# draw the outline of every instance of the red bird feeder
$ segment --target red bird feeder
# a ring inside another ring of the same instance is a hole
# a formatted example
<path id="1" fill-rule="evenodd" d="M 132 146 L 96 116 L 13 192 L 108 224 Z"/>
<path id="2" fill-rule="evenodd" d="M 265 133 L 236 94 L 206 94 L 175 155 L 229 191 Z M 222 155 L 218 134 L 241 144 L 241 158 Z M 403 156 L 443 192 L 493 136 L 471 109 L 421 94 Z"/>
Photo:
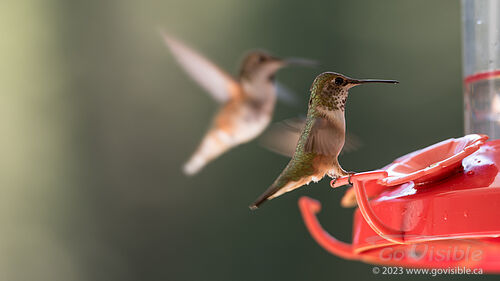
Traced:
<path id="1" fill-rule="evenodd" d="M 404 156 L 380 170 L 356 174 L 351 177 L 353 186 L 346 195 L 354 194 L 358 205 L 354 215 L 352 245 L 337 240 L 323 229 L 316 216 L 322 205 L 317 201 L 306 197 L 300 198 L 299 205 L 304 221 L 313 238 L 324 248 L 331 253 L 344 258 L 379 264 L 426 268 L 445 268 L 456 267 L 479 268 L 487 272 L 500 272 L 500 195 L 500 182 L 498 178 L 500 163 L 500 140 L 486 142 L 488 136 L 475 134 L 456 139 L 447 140 Z M 345 177 L 338 180 L 333 187 L 346 184 L 348 179 Z"/>
<path id="2" fill-rule="evenodd" d="M 469 135 L 462 138 L 447 140 L 399 158 L 381 170 L 356 174 L 351 177 L 353 184 L 340 203 L 344 206 L 359 205 L 354 214 L 352 245 L 338 241 L 324 230 L 316 217 L 321 207 L 319 202 L 306 197 L 300 198 L 299 205 L 304 221 L 313 238 L 326 250 L 340 257 L 372 263 L 407 267 L 436 268 L 464 267 L 481 269 L 485 272 L 500 272 L 500 179 L 499 175 L 500 159 L 500 68 L 498 20 L 500 13 L 500 6 L 497 1 L 482 1 L 464 0 L 462 4 L 463 34 L 464 105 L 465 130 Z M 332 187 L 347 184 L 348 178 L 340 178 Z M 488 136 L 470 133 L 482 133 L 490 135 L 495 140 L 486 142 Z"/>

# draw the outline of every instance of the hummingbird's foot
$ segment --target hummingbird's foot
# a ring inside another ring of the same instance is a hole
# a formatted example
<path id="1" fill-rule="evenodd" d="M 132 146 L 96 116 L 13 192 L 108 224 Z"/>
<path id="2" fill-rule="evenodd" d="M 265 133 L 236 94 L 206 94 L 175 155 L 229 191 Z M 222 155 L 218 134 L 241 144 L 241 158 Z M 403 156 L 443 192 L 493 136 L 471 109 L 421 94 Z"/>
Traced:
<path id="1" fill-rule="evenodd" d="M 334 186 L 337 181 L 338 177 L 336 176 L 331 177 L 333 178 L 331 182 L 331 185 Z"/>
<path id="2" fill-rule="evenodd" d="M 357 173 L 354 172 L 348 172 L 348 183 L 352 188 L 353 184 L 351 180 L 351 177 Z"/>

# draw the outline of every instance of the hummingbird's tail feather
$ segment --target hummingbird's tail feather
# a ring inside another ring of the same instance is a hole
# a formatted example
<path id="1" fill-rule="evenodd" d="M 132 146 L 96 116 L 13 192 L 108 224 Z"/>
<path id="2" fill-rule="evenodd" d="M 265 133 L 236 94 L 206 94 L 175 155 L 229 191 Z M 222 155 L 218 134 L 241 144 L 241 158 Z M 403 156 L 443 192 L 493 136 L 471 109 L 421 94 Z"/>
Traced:
<path id="1" fill-rule="evenodd" d="M 195 152 L 183 167 L 183 172 L 187 175 L 193 175 L 197 173 L 205 166 L 210 162 L 218 157 L 229 149 L 234 146 L 234 141 L 227 134 L 220 130 L 210 130 L 205 136 L 202 141 L 200 145 Z"/>
<path id="2" fill-rule="evenodd" d="M 276 180 L 262 195 L 258 197 L 258 199 L 253 202 L 249 207 L 251 210 L 255 210 L 259 208 L 261 204 L 267 201 L 277 197 L 285 193 L 293 190 L 309 182 L 305 180 L 295 181 L 289 181 L 285 179 L 280 176 Z"/>
<path id="3" fill-rule="evenodd" d="M 198 173 L 207 163 L 207 162 L 204 158 L 200 157 L 199 158 L 196 154 L 191 157 L 189 161 L 184 164 L 183 168 L 183 172 L 187 175 L 191 176 Z"/>
<path id="4" fill-rule="evenodd" d="M 261 204 L 268 200 L 268 198 L 270 195 L 266 192 L 257 198 L 249 207 L 251 210 L 255 210 L 259 208 Z"/>

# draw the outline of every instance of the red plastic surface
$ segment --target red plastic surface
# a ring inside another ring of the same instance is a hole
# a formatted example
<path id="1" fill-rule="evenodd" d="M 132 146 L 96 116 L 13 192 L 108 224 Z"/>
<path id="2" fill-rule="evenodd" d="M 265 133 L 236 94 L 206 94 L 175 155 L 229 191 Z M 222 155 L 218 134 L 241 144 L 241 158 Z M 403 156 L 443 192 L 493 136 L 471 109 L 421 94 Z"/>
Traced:
<path id="1" fill-rule="evenodd" d="M 392 186 L 399 185 L 411 181 L 415 184 L 419 185 L 445 178 L 461 169 L 461 163 L 464 158 L 477 151 L 485 142 L 488 138 L 486 135 L 471 134 L 457 139 L 452 138 L 411 153 L 397 159 L 391 164 L 382 169 L 388 172 L 388 176 L 380 179 L 379 183 L 383 185 Z M 336 187 L 347 184 L 347 176 L 337 180 L 333 186 Z"/>
<path id="2" fill-rule="evenodd" d="M 439 163 L 443 161 L 438 152 L 446 153 L 452 149 L 458 154 L 468 151 L 467 147 L 477 145 L 478 150 L 459 161 L 460 171 L 449 174 L 449 165 L 434 165 L 437 169 L 426 175 L 433 175 L 437 181 L 425 181 L 418 186 L 412 181 L 390 187 L 382 184 L 382 179 L 389 177 L 389 171 L 382 170 L 352 175 L 353 188 L 359 207 L 355 212 L 354 219 L 352 244 L 341 242 L 333 238 L 322 228 L 315 215 L 320 209 L 320 203 L 307 197 L 300 198 L 299 205 L 306 225 L 314 239 L 323 247 L 333 254 L 349 259 L 355 259 L 373 263 L 398 265 L 410 267 L 431 267 L 446 268 L 452 266 L 463 266 L 480 268 L 489 272 L 500 272 L 500 199 L 500 182 L 498 178 L 500 162 L 500 140 L 491 141 L 482 146 L 485 137 L 476 135 L 454 140 L 449 140 L 400 158 L 394 163 L 409 162 L 413 159 L 420 159 L 430 152 Z M 461 147 L 457 143 L 462 141 L 469 144 Z M 452 253 L 460 257 L 455 259 L 451 257 Z M 398 253 L 397 258 L 389 253 Z M 451 154 L 444 159 L 454 158 Z M 384 168 L 393 167 L 392 163 Z M 452 141 L 453 145 L 445 144 Z"/>

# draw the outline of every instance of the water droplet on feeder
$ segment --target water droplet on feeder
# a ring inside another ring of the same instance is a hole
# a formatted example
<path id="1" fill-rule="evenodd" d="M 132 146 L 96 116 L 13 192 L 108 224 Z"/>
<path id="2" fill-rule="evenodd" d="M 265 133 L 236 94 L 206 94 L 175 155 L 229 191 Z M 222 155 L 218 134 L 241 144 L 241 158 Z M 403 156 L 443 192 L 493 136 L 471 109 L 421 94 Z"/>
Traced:
<path id="1" fill-rule="evenodd" d="M 476 24 L 481 25 L 483 23 L 482 20 L 477 20 Z"/>

